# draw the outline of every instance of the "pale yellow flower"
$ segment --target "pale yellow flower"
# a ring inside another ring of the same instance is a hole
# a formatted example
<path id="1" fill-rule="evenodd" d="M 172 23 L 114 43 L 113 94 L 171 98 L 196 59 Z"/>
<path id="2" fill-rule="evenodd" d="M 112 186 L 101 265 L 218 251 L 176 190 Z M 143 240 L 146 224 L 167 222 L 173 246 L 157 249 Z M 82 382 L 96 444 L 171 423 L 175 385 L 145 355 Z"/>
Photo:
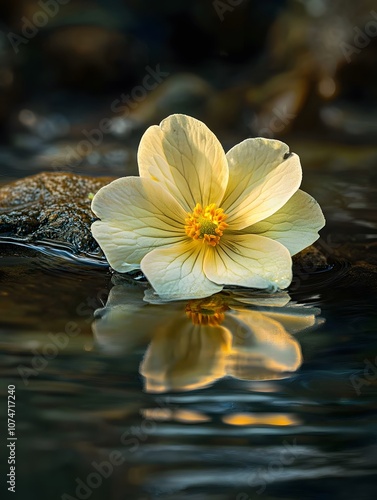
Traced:
<path id="1" fill-rule="evenodd" d="M 313 243 L 318 237 L 318 230 L 324 226 L 324 220 L 320 207 L 313 198 L 299 189 L 302 176 L 300 161 L 297 155 L 290 152 L 287 145 L 277 140 L 259 138 L 247 139 L 234 147 L 226 154 L 216 137 L 202 122 L 184 115 L 171 115 L 158 126 L 151 126 L 142 137 L 138 152 L 139 177 L 121 178 L 102 188 L 93 199 L 92 210 L 100 218 L 92 226 L 93 235 L 103 250 L 111 267 L 120 273 L 141 269 L 159 295 L 168 300 L 206 297 L 222 290 L 226 284 L 262 289 L 286 288 L 292 280 L 292 265 L 291 256 Z"/>

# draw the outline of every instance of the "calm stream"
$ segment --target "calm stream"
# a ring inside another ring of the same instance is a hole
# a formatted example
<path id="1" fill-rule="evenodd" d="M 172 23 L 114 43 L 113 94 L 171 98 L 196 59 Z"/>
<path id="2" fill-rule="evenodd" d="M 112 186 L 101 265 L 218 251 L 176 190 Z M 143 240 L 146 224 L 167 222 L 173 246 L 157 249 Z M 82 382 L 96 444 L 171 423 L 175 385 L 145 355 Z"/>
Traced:
<path id="1" fill-rule="evenodd" d="M 376 490 L 377 456 L 377 314 L 376 309 L 377 217 L 376 174 L 355 164 L 335 169 L 305 169 L 304 161 L 304 186 L 320 203 L 328 221 L 318 246 L 331 255 L 328 267 L 299 274 L 287 293 L 272 298 L 234 289 L 209 301 L 194 301 L 161 305 L 143 302 L 145 283 L 115 279 L 106 266 L 72 259 L 61 248 L 53 252 L 2 241 L 0 245 L 0 340 L 2 405 L 5 409 L 7 386 L 14 383 L 16 395 L 17 469 L 17 493 L 11 498 L 47 500 L 63 499 L 166 500 L 329 499 L 371 500 Z M 339 257 L 339 248 L 349 248 L 349 256 Z"/>

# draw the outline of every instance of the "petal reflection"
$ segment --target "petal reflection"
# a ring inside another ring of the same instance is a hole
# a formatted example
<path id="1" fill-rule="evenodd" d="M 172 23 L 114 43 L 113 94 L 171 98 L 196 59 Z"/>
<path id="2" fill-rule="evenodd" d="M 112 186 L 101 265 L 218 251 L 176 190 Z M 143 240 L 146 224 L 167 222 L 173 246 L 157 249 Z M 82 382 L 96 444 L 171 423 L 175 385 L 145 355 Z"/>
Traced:
<path id="1" fill-rule="evenodd" d="M 254 380 L 281 378 L 281 372 L 292 372 L 298 369 L 302 362 L 302 355 L 299 343 L 287 332 L 282 324 L 274 319 L 269 318 L 266 314 L 256 311 L 234 312 L 231 317 L 233 338 L 233 348 L 228 360 L 228 373 L 239 379 Z"/>
<path id="2" fill-rule="evenodd" d="M 124 356 L 128 354 L 145 352 L 139 370 L 144 379 L 144 387 L 147 392 L 189 391 L 205 387 L 226 376 L 230 376 L 242 380 L 272 380 L 290 376 L 302 363 L 301 347 L 292 334 L 315 327 L 320 321 L 318 317 L 319 309 L 303 307 L 289 302 L 289 295 L 248 293 L 241 289 L 234 293 L 228 290 L 205 299 L 163 303 L 145 303 L 145 285 L 121 283 L 113 287 L 105 307 L 95 312 L 93 330 L 98 348 L 113 356 Z"/>
<path id="3" fill-rule="evenodd" d="M 156 328 L 160 324 L 164 324 L 178 308 L 180 313 L 183 307 L 172 303 L 167 307 L 162 308 L 158 306 L 152 305 L 147 303 L 143 300 L 145 288 L 141 283 L 130 283 L 125 282 L 114 286 L 111 290 L 105 307 L 95 311 L 95 319 L 92 325 L 92 329 L 97 345 L 101 350 L 110 354 L 118 355 L 128 353 L 137 347 L 143 345 L 147 345 L 154 333 Z"/>
<path id="4" fill-rule="evenodd" d="M 229 330 L 220 326 L 195 325 L 186 318 L 178 317 L 170 324 L 156 330 L 140 368 L 140 372 L 145 378 L 145 387 L 148 392 L 162 392 L 182 390 L 193 390 L 206 386 L 220 378 L 226 375 L 226 355 L 231 351 L 232 336 Z"/>

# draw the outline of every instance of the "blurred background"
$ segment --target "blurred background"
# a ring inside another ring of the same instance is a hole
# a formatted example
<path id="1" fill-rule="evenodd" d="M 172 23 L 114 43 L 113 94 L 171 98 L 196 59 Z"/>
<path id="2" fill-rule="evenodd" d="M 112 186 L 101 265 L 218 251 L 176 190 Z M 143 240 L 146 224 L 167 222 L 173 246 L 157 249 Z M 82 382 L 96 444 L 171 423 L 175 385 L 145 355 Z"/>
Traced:
<path id="1" fill-rule="evenodd" d="M 194 0 L 184 2 L 144 0 L 13 0 L 0 5 L 0 183 L 41 171 L 56 171 L 119 176 L 136 172 L 136 150 L 139 139 L 147 126 L 157 123 L 171 113 L 187 113 L 204 121 L 219 137 L 226 149 L 248 137 L 260 136 L 283 139 L 302 157 L 304 166 L 343 168 L 347 162 L 375 162 L 377 155 L 375 140 L 377 133 L 377 7 L 375 1 L 321 0 Z"/>

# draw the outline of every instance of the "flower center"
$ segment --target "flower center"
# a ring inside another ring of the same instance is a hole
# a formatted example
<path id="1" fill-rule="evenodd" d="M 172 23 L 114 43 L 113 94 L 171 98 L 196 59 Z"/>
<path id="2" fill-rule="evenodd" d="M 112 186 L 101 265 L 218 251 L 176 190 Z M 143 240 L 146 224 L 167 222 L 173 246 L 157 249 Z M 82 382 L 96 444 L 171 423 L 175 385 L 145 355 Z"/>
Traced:
<path id="1" fill-rule="evenodd" d="M 195 325 L 199 325 L 218 326 L 224 321 L 225 313 L 229 308 L 220 297 L 212 297 L 211 299 L 193 300 L 188 303 L 185 308 L 186 316 L 191 319 L 192 323 Z"/>
<path id="2" fill-rule="evenodd" d="M 215 204 L 211 204 L 203 208 L 201 204 L 197 203 L 192 213 L 189 212 L 185 220 L 185 230 L 187 235 L 196 240 L 201 239 L 209 245 L 212 246 L 216 246 L 219 242 L 224 230 L 229 226 L 225 221 L 227 217 L 222 208 L 217 208 Z"/>

